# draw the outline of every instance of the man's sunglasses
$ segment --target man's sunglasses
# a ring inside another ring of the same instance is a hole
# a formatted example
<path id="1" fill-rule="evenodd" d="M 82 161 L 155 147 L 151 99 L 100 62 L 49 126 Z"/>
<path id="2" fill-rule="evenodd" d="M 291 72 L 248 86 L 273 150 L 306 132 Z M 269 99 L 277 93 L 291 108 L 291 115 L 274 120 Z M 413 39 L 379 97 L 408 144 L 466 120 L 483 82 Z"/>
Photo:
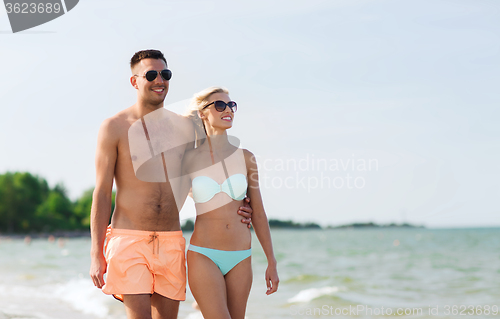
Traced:
<path id="1" fill-rule="evenodd" d="M 226 103 L 224 101 L 218 100 L 213 102 L 212 102 L 203 107 L 202 110 L 208 107 L 213 104 L 214 104 L 215 109 L 219 112 L 223 112 L 226 108 L 226 106 L 230 106 L 229 107 L 233 113 L 237 111 L 237 103 L 233 101 Z"/>
<path id="2" fill-rule="evenodd" d="M 172 76 L 172 72 L 168 69 L 165 69 L 159 72 L 155 70 L 151 70 L 146 72 L 143 76 L 144 77 L 150 82 L 154 81 L 157 78 L 158 74 L 159 73 L 160 73 L 163 80 L 168 81 L 170 80 Z M 140 76 L 138 75 L 133 75 L 136 76 Z"/>

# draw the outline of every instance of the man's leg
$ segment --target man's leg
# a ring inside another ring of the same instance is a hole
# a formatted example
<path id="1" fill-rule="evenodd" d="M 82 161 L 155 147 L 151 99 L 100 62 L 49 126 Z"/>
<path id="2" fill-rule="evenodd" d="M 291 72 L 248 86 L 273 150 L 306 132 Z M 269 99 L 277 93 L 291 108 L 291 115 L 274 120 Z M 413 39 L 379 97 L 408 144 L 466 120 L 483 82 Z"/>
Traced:
<path id="1" fill-rule="evenodd" d="M 151 311 L 153 319 L 177 319 L 179 307 L 179 301 L 173 300 L 165 297 L 156 293 L 151 296 Z"/>
<path id="2" fill-rule="evenodd" d="M 123 295 L 123 301 L 125 306 L 127 317 L 129 319 L 151 319 L 151 295 L 147 294 L 138 294 L 136 295 Z"/>

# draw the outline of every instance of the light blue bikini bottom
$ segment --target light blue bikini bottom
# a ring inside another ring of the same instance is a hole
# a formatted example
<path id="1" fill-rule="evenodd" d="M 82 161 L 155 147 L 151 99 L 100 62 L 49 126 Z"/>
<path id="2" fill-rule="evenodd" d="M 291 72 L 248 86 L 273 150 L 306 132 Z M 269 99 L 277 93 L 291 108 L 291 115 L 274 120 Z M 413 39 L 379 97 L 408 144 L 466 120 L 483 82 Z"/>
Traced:
<path id="1" fill-rule="evenodd" d="M 211 259 L 217 266 L 220 270 L 223 275 L 225 275 L 233 268 L 239 263 L 245 259 L 251 256 L 251 248 L 247 250 L 229 251 L 220 250 L 202 247 L 196 246 L 190 244 L 188 250 L 190 250 L 201 254 Z"/>

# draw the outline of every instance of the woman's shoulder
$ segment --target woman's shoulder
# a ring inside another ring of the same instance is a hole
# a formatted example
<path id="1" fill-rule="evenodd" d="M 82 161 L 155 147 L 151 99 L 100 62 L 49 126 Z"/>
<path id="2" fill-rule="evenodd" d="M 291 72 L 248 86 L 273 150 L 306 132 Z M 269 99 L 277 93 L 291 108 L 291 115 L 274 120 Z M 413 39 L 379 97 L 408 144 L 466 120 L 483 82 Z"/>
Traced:
<path id="1" fill-rule="evenodd" d="M 242 151 L 244 155 L 245 159 L 250 159 L 255 157 L 255 155 L 247 149 L 243 149 L 241 148 Z"/>
<path id="2" fill-rule="evenodd" d="M 256 157 L 255 156 L 252 152 L 247 149 L 241 149 L 243 153 L 243 154 L 247 167 L 255 167 L 257 163 Z"/>

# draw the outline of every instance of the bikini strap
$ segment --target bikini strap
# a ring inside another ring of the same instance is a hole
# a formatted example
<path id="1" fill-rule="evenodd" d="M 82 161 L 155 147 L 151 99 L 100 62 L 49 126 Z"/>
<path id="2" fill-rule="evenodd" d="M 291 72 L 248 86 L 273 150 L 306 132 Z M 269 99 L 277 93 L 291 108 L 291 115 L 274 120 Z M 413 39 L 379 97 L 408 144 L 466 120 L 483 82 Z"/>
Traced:
<path id="1" fill-rule="evenodd" d="M 212 163 L 214 166 L 215 164 L 214 158 L 213 151 L 210 138 L 207 133 L 207 138 L 209 146 L 210 152 Z"/>
<path id="2" fill-rule="evenodd" d="M 221 159 L 221 164 L 222 164 L 226 179 L 229 188 L 231 193 L 231 197 L 233 198 L 235 197 L 234 193 L 226 166 L 224 160 L 225 159 Z M 211 158 L 212 160 L 212 164 L 215 165 L 214 156 L 210 138 L 208 134 L 207 133 L 207 138 L 209 146 Z"/>

